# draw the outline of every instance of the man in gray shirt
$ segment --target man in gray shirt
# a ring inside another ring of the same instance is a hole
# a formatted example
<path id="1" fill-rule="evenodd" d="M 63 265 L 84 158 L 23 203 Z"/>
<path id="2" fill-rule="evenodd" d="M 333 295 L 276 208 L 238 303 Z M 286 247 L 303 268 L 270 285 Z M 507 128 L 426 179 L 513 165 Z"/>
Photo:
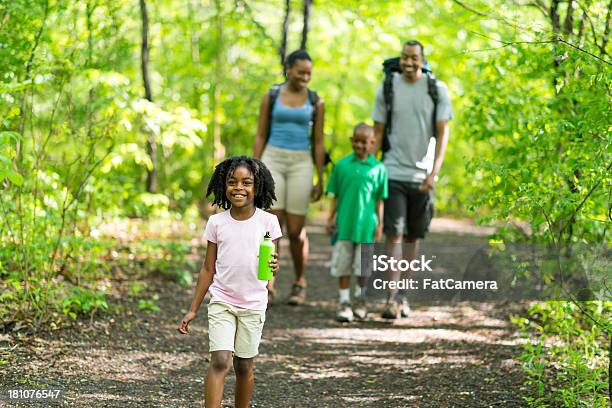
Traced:
<path id="1" fill-rule="evenodd" d="M 448 122 L 453 116 L 447 86 L 439 80 L 435 81 L 438 96 L 434 133 L 432 116 L 434 112 L 434 103 L 428 91 L 428 76 L 422 71 L 425 61 L 423 46 L 419 41 L 409 41 L 404 44 L 400 59 L 401 73 L 394 73 L 392 81 L 393 94 L 391 128 L 387 136 L 390 147 L 384 154 L 383 162 L 387 168 L 389 181 L 389 198 L 385 200 L 384 213 L 384 230 L 388 250 L 395 259 L 416 259 L 419 251 L 418 240 L 424 238 L 433 215 L 433 189 L 444 158 L 449 132 Z M 387 115 L 382 85 L 377 92 L 372 118 L 375 124 L 376 152 L 381 148 Z M 396 290 L 389 290 L 387 305 L 382 317 L 393 319 L 407 316 L 409 309 L 406 297 Z M 399 271 L 391 271 L 387 279 L 396 281 L 400 278 Z M 410 253 L 402 254 L 401 245 L 404 241 Z"/>

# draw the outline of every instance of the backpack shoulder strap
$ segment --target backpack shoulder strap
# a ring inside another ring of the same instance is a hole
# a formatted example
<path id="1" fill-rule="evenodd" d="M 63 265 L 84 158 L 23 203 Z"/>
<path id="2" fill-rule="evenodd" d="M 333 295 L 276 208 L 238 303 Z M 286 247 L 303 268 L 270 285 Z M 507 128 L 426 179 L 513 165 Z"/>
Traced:
<path id="1" fill-rule="evenodd" d="M 313 128 L 316 117 L 318 108 L 319 97 L 316 91 L 314 90 L 308 89 L 308 97 L 309 101 L 312 106 L 312 115 L 311 120 Z"/>
<path id="2" fill-rule="evenodd" d="M 279 95 L 281 88 L 282 84 L 274 84 L 268 91 L 268 129 L 266 135 L 266 145 L 270 135 L 272 118 L 273 108 L 276 101 Z"/>
<path id="3" fill-rule="evenodd" d="M 435 139 L 437 136 L 436 122 L 437 114 L 437 109 L 439 100 L 439 96 L 437 86 L 437 80 L 435 76 L 432 72 L 426 72 L 427 79 L 428 83 L 428 93 L 432 100 L 434 107 L 432 115 L 432 134 Z"/>
<path id="4" fill-rule="evenodd" d="M 383 153 L 389 150 L 390 146 L 388 138 L 392 128 L 392 123 L 393 103 L 394 97 L 393 84 L 394 76 L 393 72 L 389 72 L 385 74 L 385 78 L 383 84 L 383 95 L 385 107 L 386 115 L 386 120 L 383 133 L 383 137 L 381 149 Z"/>

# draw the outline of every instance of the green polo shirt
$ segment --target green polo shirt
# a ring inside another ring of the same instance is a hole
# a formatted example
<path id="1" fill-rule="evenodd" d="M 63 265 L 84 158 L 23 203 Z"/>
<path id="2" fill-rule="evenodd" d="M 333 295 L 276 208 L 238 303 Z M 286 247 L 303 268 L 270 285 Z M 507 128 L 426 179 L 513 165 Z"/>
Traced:
<path id="1" fill-rule="evenodd" d="M 334 195 L 337 200 L 337 213 L 336 217 L 338 229 L 338 240 L 346 240 L 358 243 L 373 243 L 375 230 L 378 220 L 376 212 L 376 202 L 388 197 L 387 173 L 383 164 L 371 155 L 366 159 L 362 161 L 357 158 L 353 152 L 337 162 L 334 167 L 327 186 L 327 192 Z"/>

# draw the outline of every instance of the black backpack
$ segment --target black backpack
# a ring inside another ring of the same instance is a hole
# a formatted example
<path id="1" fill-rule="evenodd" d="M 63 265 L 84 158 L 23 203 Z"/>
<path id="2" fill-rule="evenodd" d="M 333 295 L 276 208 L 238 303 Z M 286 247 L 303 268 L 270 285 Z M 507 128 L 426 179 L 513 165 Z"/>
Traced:
<path id="1" fill-rule="evenodd" d="M 385 75 L 383 86 L 383 93 L 386 111 L 386 121 L 383 134 L 382 147 L 383 153 L 390 149 L 390 144 L 388 138 L 389 133 L 391 132 L 392 126 L 393 98 L 394 100 L 393 87 L 393 72 L 401 73 L 400 61 L 400 57 L 386 59 L 383 63 L 383 71 Z M 432 119 L 432 125 L 433 137 L 436 138 L 436 123 L 437 109 L 439 98 L 438 91 L 436 85 L 436 78 L 431 69 L 429 64 L 426 59 L 422 71 L 427 76 L 428 88 L 428 92 L 434 104 Z"/>
<path id="2" fill-rule="evenodd" d="M 311 130 L 311 155 L 313 161 L 316 165 L 314 145 L 315 147 L 315 121 L 317 113 L 319 98 L 315 90 L 307 89 L 308 93 L 308 99 L 313 108 L 310 123 L 309 125 Z M 268 91 L 269 99 L 268 128 L 266 138 L 266 145 L 269 139 L 271 130 L 272 116 L 273 109 L 275 102 L 279 95 L 282 84 L 275 84 Z M 325 149 L 325 157 L 324 164 L 333 163 L 328 151 Z"/>

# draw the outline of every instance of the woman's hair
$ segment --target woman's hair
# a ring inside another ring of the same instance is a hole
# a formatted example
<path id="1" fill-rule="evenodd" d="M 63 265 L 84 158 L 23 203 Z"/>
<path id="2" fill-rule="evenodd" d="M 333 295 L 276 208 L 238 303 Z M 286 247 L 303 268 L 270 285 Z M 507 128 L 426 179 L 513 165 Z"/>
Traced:
<path id="1" fill-rule="evenodd" d="M 226 183 L 228 178 L 234 173 L 235 169 L 241 166 L 247 168 L 252 174 L 254 178 L 254 189 L 255 193 L 254 206 L 263 209 L 268 209 L 276 199 L 274 190 L 275 186 L 274 181 L 270 172 L 266 166 L 259 160 L 243 156 L 235 156 L 225 160 L 216 166 L 213 174 L 207 188 L 206 197 L 213 193 L 213 205 L 217 205 L 221 208 L 226 209 L 230 208 L 231 204 L 226 195 Z"/>
<path id="2" fill-rule="evenodd" d="M 285 59 L 284 68 L 285 70 L 292 67 L 299 60 L 307 60 L 311 62 L 312 62 L 312 60 L 309 54 L 304 50 L 296 50 L 289 54 Z"/>

